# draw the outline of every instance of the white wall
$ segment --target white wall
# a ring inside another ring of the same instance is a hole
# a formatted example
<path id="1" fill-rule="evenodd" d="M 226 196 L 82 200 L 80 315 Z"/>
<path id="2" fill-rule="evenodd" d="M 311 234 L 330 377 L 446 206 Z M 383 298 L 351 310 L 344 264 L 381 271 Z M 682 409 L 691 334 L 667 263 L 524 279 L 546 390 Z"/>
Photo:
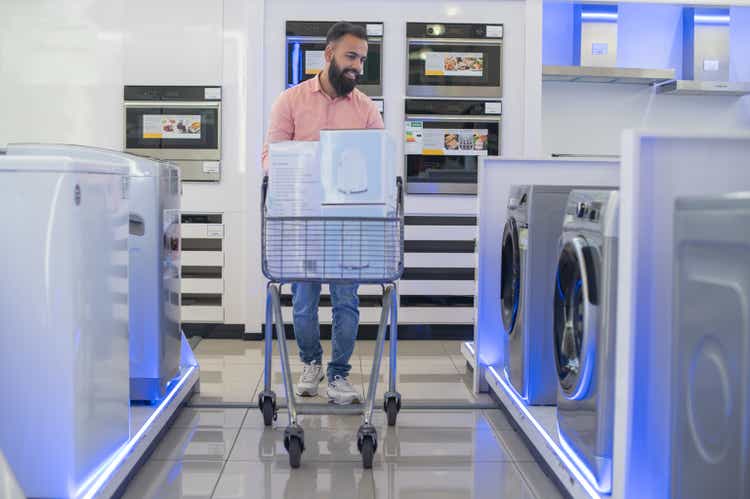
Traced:
<path id="1" fill-rule="evenodd" d="M 671 129 L 688 132 L 750 129 L 750 97 L 655 95 L 653 89 L 649 86 L 544 82 L 542 89 L 542 136 L 544 153 L 619 154 L 621 133 L 624 129 L 637 128 Z M 674 68 L 679 79 L 682 73 L 682 6 L 658 4 L 652 1 L 647 4 L 625 2 L 619 5 L 617 66 L 663 69 Z M 747 81 L 750 77 L 750 51 L 746 50 L 750 29 L 750 9 L 734 7 L 732 11 L 731 67 L 733 79 Z M 553 37 L 556 33 L 566 43 L 571 43 L 560 21 L 573 17 L 569 2 L 546 1 L 544 19 L 548 24 L 544 29 L 544 60 L 554 64 L 566 64 Z"/>
<path id="2" fill-rule="evenodd" d="M 620 137 L 623 130 L 629 128 L 643 128 L 670 129 L 684 131 L 712 131 L 750 129 L 750 97 L 691 96 L 655 95 L 650 87 L 645 86 L 554 82 L 544 82 L 542 93 L 542 113 L 543 145 L 545 153 L 620 154 Z"/>
<path id="3" fill-rule="evenodd" d="M 69 142 L 113 148 L 122 147 L 122 120 L 123 38 L 121 28 L 125 1 L 109 2 L 104 6 L 96 2 L 76 0 L 40 0 L 32 2 L 21 0 L 3 0 L 0 4 L 0 110 L 0 147 L 7 142 L 26 141 Z"/>
<path id="4" fill-rule="evenodd" d="M 247 105 L 248 86 L 257 84 L 256 71 L 248 69 L 248 26 L 261 10 L 255 3 L 238 0 L 117 0 L 102 2 L 87 0 L 41 1 L 5 0 L 0 5 L 0 106 L 4 112 L 0 124 L 0 145 L 15 141 L 42 141 L 72 143 L 118 149 L 123 147 L 123 86 L 131 84 L 178 85 L 223 85 L 222 148 L 222 179 L 220 183 L 184 184 L 183 211 L 223 212 L 225 227 L 225 323 L 244 324 L 246 308 L 246 224 L 245 176 L 248 154 L 248 120 L 251 114 Z"/>

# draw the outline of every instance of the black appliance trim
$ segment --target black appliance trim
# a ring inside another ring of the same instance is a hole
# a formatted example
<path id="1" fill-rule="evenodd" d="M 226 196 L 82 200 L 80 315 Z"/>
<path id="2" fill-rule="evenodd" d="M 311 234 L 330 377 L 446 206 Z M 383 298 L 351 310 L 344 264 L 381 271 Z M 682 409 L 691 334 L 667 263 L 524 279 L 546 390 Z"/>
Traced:
<path id="1" fill-rule="evenodd" d="M 217 88 L 221 89 L 221 85 L 185 86 L 148 86 L 126 85 L 124 88 L 124 101 L 195 101 L 220 102 L 222 99 L 205 99 L 205 89 L 210 88 Z"/>
<path id="2" fill-rule="evenodd" d="M 474 100 L 444 99 L 427 99 L 407 98 L 405 101 L 405 111 L 406 115 L 445 115 L 468 116 L 502 116 L 502 113 L 487 113 L 485 104 L 492 103 L 501 102 L 501 100 L 495 99 Z"/>
<path id="3" fill-rule="evenodd" d="M 286 21 L 286 37 L 325 37 L 329 29 L 335 24 L 341 21 Z M 368 25 L 379 25 L 384 31 L 384 25 L 383 21 L 375 22 L 347 21 L 351 24 L 360 26 L 366 29 Z M 379 40 L 382 36 L 368 36 L 368 38 Z"/>
<path id="4" fill-rule="evenodd" d="M 461 38 L 466 39 L 496 40 L 501 41 L 503 37 L 488 37 L 486 34 L 488 26 L 503 26 L 502 23 L 475 24 L 471 23 L 417 23 L 411 22 L 407 24 L 407 37 L 416 38 L 455 39 Z M 440 30 L 436 33 L 434 28 L 437 26 L 444 28 L 444 31 Z"/>

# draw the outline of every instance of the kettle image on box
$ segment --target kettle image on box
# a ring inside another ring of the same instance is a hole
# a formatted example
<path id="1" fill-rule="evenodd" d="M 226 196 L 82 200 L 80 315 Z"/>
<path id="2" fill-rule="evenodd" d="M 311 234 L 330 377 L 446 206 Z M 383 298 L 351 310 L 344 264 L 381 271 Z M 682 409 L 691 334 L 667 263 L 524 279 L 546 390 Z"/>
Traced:
<path id="1" fill-rule="evenodd" d="M 367 164 L 366 159 L 362 154 L 359 149 L 351 148 L 343 151 L 339 157 L 337 177 L 337 190 L 342 193 L 347 194 L 355 194 L 367 192 L 368 188 L 367 175 Z"/>

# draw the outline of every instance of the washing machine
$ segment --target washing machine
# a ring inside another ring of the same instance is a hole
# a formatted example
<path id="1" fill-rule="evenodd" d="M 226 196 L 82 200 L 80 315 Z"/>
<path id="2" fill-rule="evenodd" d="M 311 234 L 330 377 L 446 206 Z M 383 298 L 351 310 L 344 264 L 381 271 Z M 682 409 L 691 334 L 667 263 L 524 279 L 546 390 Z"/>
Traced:
<path id="1" fill-rule="evenodd" d="M 671 497 L 688 499 L 711 497 L 750 497 L 750 191 L 740 194 L 694 198 L 678 198 L 675 203 L 674 222 L 674 296 L 672 336 Z"/>
<path id="2" fill-rule="evenodd" d="M 0 248 L 0 399 L 0 445 L 27 497 L 68 497 L 129 438 L 128 323 L 127 285 L 128 197 L 127 169 L 113 162 L 76 160 L 66 157 L 25 157 L 0 155 L 0 224 L 3 233 Z"/>
<path id="3" fill-rule="evenodd" d="M 180 312 L 180 170 L 173 164 L 111 150 L 80 146 L 56 144 L 30 144 L 8 144 L 6 151 L 7 156 L 30 155 L 42 156 L 57 155 L 96 161 L 106 161 L 119 164 L 129 169 L 129 282 L 128 286 L 130 345 L 130 396 L 133 401 L 156 402 L 166 394 L 167 385 L 179 372 L 181 340 Z"/>
<path id="4" fill-rule="evenodd" d="M 557 379 L 553 362 L 553 342 L 549 332 L 552 326 L 552 307 L 553 291 L 549 284 L 554 279 L 556 250 L 561 233 L 561 224 L 569 194 L 573 187 L 567 186 L 525 186 L 511 186 L 507 208 L 507 218 L 502 237 L 501 258 L 501 313 L 508 346 L 505 358 L 505 375 L 512 387 L 525 402 L 531 405 L 555 405 L 557 398 Z"/>
<path id="5" fill-rule="evenodd" d="M 618 240 L 618 192 L 614 190 L 572 190 L 565 211 L 555 278 L 549 285 L 554 291 L 552 336 L 554 344 L 554 363 L 558 379 L 557 420 L 561 444 L 600 493 L 608 494 L 611 490 L 614 401 L 614 382 Z"/>

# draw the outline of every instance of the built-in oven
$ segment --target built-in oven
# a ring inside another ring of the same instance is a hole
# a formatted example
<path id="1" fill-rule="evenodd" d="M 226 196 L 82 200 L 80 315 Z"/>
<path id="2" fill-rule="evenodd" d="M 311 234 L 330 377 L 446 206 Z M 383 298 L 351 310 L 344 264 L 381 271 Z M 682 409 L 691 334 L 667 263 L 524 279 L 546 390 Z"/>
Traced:
<path id="1" fill-rule="evenodd" d="M 124 86 L 125 151 L 134 154 L 172 161 L 180 168 L 182 181 L 219 181 L 221 176 L 221 86 Z"/>
<path id="2" fill-rule="evenodd" d="M 406 120 L 404 148 L 407 192 L 414 194 L 477 194 L 477 186 L 479 157 L 484 156 L 495 156 L 500 154 L 500 145 L 502 110 L 502 102 L 485 100 L 407 99 L 405 105 Z"/>
<path id="3" fill-rule="evenodd" d="M 321 21 L 286 21 L 286 46 L 287 70 L 286 84 L 287 88 L 293 87 L 301 82 L 316 76 L 323 68 L 325 64 L 324 52 L 326 45 L 326 37 L 328 30 L 336 23 Z M 371 97 L 381 97 L 383 93 L 382 88 L 382 43 L 384 26 L 382 22 L 353 22 L 352 24 L 362 26 L 366 31 L 368 38 L 368 53 L 358 87 L 362 92 Z"/>
<path id="4" fill-rule="evenodd" d="M 406 96 L 411 97 L 443 97 L 502 98 L 502 68 L 503 24 L 411 23 L 407 23 L 407 85 Z"/>

